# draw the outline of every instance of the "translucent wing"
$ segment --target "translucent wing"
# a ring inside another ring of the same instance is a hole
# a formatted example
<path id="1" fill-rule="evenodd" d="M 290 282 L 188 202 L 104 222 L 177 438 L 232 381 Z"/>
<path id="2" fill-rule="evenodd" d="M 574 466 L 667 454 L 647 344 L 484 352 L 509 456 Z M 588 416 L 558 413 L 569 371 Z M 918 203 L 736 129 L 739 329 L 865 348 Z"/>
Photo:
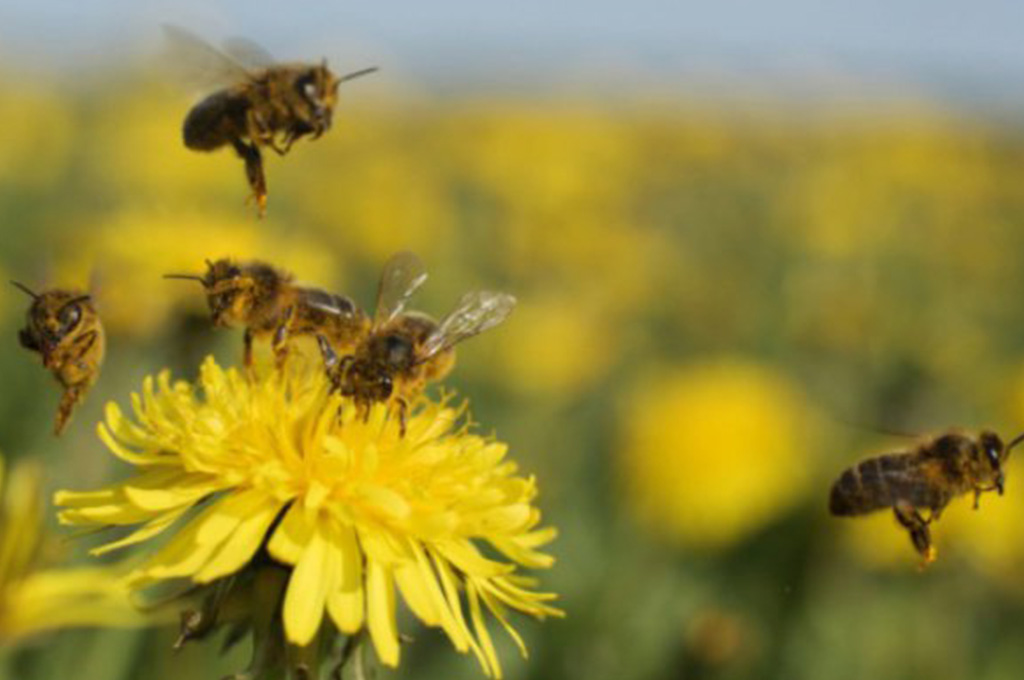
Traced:
<path id="1" fill-rule="evenodd" d="M 374 327 L 378 327 L 389 322 L 401 313 L 413 293 L 423 284 L 427 277 L 424 264 L 416 255 L 408 251 L 403 251 L 392 256 L 385 265 L 382 273 L 377 296 L 374 320 Z"/>
<path id="2" fill-rule="evenodd" d="M 241 63 L 185 29 L 173 25 L 163 24 L 163 29 L 167 45 L 167 57 L 184 82 L 190 86 L 209 90 L 218 87 L 244 82 L 251 77 L 250 71 Z"/>
<path id="3" fill-rule="evenodd" d="M 357 309 L 354 302 L 348 297 L 329 293 L 319 289 L 307 288 L 302 290 L 302 301 L 310 307 L 329 314 L 340 316 L 351 316 L 356 313 Z"/>
<path id="4" fill-rule="evenodd" d="M 456 344 L 496 326 L 503 322 L 511 313 L 516 303 L 516 298 L 510 294 L 486 291 L 476 291 L 464 295 L 458 302 L 454 310 L 441 320 L 437 327 L 425 341 L 423 347 L 423 359 L 428 358 L 450 348 Z"/>
<path id="5" fill-rule="evenodd" d="M 270 53 L 258 43 L 242 37 L 231 37 L 224 42 L 224 52 L 238 63 L 251 70 L 265 69 L 277 63 Z"/>

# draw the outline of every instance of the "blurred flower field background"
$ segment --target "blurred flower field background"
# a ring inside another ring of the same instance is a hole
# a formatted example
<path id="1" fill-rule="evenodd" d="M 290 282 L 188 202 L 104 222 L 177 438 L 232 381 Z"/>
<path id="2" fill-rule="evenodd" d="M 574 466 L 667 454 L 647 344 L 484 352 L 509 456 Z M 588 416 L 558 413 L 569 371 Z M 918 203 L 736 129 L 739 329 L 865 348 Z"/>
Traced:
<path id="1" fill-rule="evenodd" d="M 36 286 L 90 286 L 109 331 L 108 356 L 100 379 L 61 440 L 49 434 L 59 392 L 53 380 L 16 341 L 28 299 L 11 286 L 0 291 L 0 448 L 10 464 L 41 463 L 45 488 L 89 488 L 123 476 L 94 433 L 106 401 L 119 400 L 165 366 L 190 379 L 207 353 L 226 365 L 239 363 L 242 332 L 212 329 L 198 285 L 161 279 L 161 273 L 201 273 L 206 257 L 264 258 L 291 270 L 303 281 L 348 294 L 370 308 L 380 267 L 393 251 L 412 249 L 425 260 L 431 276 L 413 305 L 438 317 L 468 288 L 498 288 L 516 294 L 520 306 L 507 324 L 462 346 L 450 385 L 471 400 L 474 417 L 500 435 L 527 474 L 537 474 L 546 523 L 560 529 L 544 588 L 559 593 L 566 620 L 515 621 L 532 654 L 525 662 L 509 641 L 495 635 L 507 677 L 540 679 L 811 678 L 1017 678 L 1024 661 L 1024 461 L 1011 459 L 1006 496 L 954 503 L 935 530 L 940 560 L 922 574 L 908 540 L 888 514 L 859 521 L 831 519 L 825 503 L 832 479 L 863 455 L 906 446 L 910 440 L 886 432 L 929 433 L 953 425 L 993 428 L 1008 437 L 1024 428 L 1024 121 L 987 116 L 907 93 L 851 107 L 839 102 L 633 94 L 619 101 L 565 93 L 425 95 L 382 74 L 344 88 L 332 132 L 268 162 L 269 216 L 260 222 L 248 206 L 241 163 L 228 152 L 198 155 L 181 146 L 179 125 L 192 100 L 150 72 L 66 88 L 45 79 L 0 78 L 0 274 Z M 13 634 L 5 625 L 19 595 L 6 586 L 0 594 L 0 677 L 15 680 L 68 677 L 84 680 L 218 678 L 245 666 L 245 646 L 220 658 L 216 641 L 171 653 L 177 626 Z M 398 671 L 379 669 L 380 678 L 481 678 L 474 660 L 451 652 L 442 633 L 417 627 L 406 611 L 399 627 L 411 636 Z M 57 526 L 47 492 L 39 497 L 51 545 L 46 564 L 98 566 L 86 553 L 97 541 Z"/>

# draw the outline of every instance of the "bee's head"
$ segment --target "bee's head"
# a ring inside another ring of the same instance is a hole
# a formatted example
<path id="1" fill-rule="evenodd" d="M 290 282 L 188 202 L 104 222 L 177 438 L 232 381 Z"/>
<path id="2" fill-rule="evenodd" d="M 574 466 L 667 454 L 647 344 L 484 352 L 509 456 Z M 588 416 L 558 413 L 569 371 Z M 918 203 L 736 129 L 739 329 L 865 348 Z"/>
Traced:
<path id="1" fill-rule="evenodd" d="M 308 121 L 314 137 L 318 137 L 330 128 L 332 120 L 332 116 L 337 96 L 337 86 L 340 80 L 327 66 L 326 60 L 320 64 L 309 67 L 296 78 L 294 86 L 307 109 Z"/>
<path id="2" fill-rule="evenodd" d="M 212 262 L 207 261 L 207 270 L 203 282 L 213 322 L 220 326 L 231 326 L 244 323 L 253 305 L 252 292 L 255 286 L 255 281 L 242 266 L 230 259 L 224 258 Z"/>
<path id="3" fill-rule="evenodd" d="M 372 337 L 355 355 L 344 358 L 339 358 L 324 338 L 320 338 L 320 343 L 329 375 L 333 374 L 342 394 L 371 402 L 380 402 L 388 400 L 393 394 L 396 375 L 407 369 L 413 364 L 414 349 L 410 340 L 398 334 L 389 334 Z"/>
<path id="4" fill-rule="evenodd" d="M 318 137 L 330 128 L 339 86 L 343 82 L 376 71 L 375 67 L 347 74 L 339 77 L 328 68 L 326 59 L 319 64 L 309 67 L 296 78 L 295 87 L 308 108 L 308 119 L 314 138 Z"/>
<path id="5" fill-rule="evenodd" d="M 67 337 L 77 330 L 88 313 L 93 311 L 90 295 L 76 291 L 57 289 L 51 290 L 38 294 L 34 293 L 22 284 L 12 282 L 16 286 L 31 296 L 33 300 L 27 314 L 26 326 L 19 333 L 19 341 L 22 346 L 33 351 L 43 352 L 44 356 L 50 353 Z"/>
<path id="6" fill-rule="evenodd" d="M 1005 476 L 1004 465 L 1012 449 L 1024 440 L 1024 435 L 1019 436 L 1007 444 L 1004 444 L 999 436 L 989 431 L 983 431 L 979 437 L 978 455 L 986 481 L 992 483 L 997 491 L 1002 495 L 1005 484 Z"/>
<path id="7" fill-rule="evenodd" d="M 206 260 L 207 270 L 203 276 L 183 274 L 167 274 L 164 278 L 194 280 L 202 284 L 207 297 L 207 301 L 214 323 L 221 326 L 231 326 L 244 320 L 252 302 L 250 293 L 254 285 L 252 277 L 246 275 L 244 268 L 231 259 L 223 258 L 214 261 Z"/>
<path id="8" fill-rule="evenodd" d="M 385 366 L 365 357 L 354 358 L 345 366 L 340 379 L 340 389 L 342 394 L 354 397 L 358 400 L 370 402 L 382 402 L 387 400 L 391 397 L 394 387 L 394 381 L 391 371 Z"/>

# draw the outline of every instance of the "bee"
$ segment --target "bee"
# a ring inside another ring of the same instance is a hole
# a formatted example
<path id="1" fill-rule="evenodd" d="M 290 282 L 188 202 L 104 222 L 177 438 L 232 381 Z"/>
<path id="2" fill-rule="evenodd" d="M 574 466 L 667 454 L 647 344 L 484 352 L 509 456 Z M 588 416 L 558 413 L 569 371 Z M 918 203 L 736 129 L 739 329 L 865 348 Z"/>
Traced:
<path id="1" fill-rule="evenodd" d="M 287 356 L 289 340 L 296 336 L 317 334 L 328 338 L 344 351 L 351 351 L 358 339 L 369 330 L 369 320 L 349 298 L 314 288 L 298 286 L 290 273 L 261 261 L 241 262 L 224 258 L 214 261 L 206 260 L 207 270 L 203 276 L 187 274 L 167 274 L 164 278 L 194 280 L 202 284 L 214 324 L 223 327 L 244 326 L 244 363 L 247 368 L 253 365 L 253 341 L 259 337 L 270 337 L 277 367 L 282 367 Z"/>
<path id="2" fill-rule="evenodd" d="M 454 309 L 439 322 L 422 313 L 404 310 L 408 300 L 427 278 L 423 264 L 412 252 L 401 252 L 386 262 L 379 284 L 374 319 L 367 333 L 361 336 L 353 351 L 347 353 L 321 334 L 318 338 L 332 390 L 353 398 L 366 415 L 373 402 L 385 402 L 397 407 L 401 434 L 405 433 L 405 424 L 409 403 L 430 382 L 444 378 L 454 367 L 455 345 L 502 323 L 515 307 L 516 299 L 510 294 L 484 291 L 466 293 L 457 303 Z"/>
<path id="3" fill-rule="evenodd" d="M 838 516 L 856 516 L 891 507 L 898 522 L 908 532 L 913 546 L 922 557 L 924 565 L 934 561 L 936 553 L 931 541 L 929 526 L 955 497 L 974 492 L 974 509 L 979 507 L 981 494 L 991 491 L 1003 495 L 1005 483 L 1004 465 L 1012 449 L 1024 440 L 1024 433 L 1005 445 L 997 434 L 986 430 L 975 435 L 952 431 L 922 442 L 910 450 L 891 453 L 869 458 L 843 471 L 831 488 L 829 507 L 831 514 Z M 921 514 L 927 509 L 927 518 Z"/>
<path id="4" fill-rule="evenodd" d="M 59 436 L 65 428 L 75 408 L 98 377 L 105 351 L 105 336 L 103 327 L 89 294 L 73 290 L 55 289 L 36 294 L 22 283 L 11 281 L 13 285 L 31 297 L 33 301 L 28 310 L 26 326 L 17 335 L 22 346 L 41 355 L 43 366 L 52 373 L 64 389 L 55 420 L 55 434 Z"/>
<path id="5" fill-rule="evenodd" d="M 325 59 L 319 63 L 276 63 L 263 49 L 251 42 L 236 39 L 228 44 L 223 52 L 181 28 L 164 25 L 164 31 L 180 67 L 194 71 L 193 77 L 223 83 L 223 87 L 206 96 L 189 111 L 183 125 L 183 140 L 186 147 L 198 151 L 212 151 L 230 145 L 244 162 L 247 179 L 260 216 L 265 215 L 267 188 L 261 149 L 266 147 L 283 157 L 296 141 L 306 136 L 316 140 L 330 128 L 339 84 L 376 71 L 376 67 L 365 68 L 339 77 L 329 69 Z"/>

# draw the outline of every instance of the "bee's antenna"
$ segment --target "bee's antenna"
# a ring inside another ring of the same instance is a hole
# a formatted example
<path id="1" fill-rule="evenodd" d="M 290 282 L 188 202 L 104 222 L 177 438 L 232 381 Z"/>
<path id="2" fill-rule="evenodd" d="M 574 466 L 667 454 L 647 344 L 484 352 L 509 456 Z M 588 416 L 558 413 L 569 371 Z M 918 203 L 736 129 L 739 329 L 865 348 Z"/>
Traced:
<path id="1" fill-rule="evenodd" d="M 214 267 L 214 263 L 208 258 L 204 260 L 204 261 L 208 268 L 213 269 Z"/>
<path id="2" fill-rule="evenodd" d="M 69 300 L 62 305 L 62 309 L 69 306 L 73 304 L 79 303 L 91 300 L 91 294 L 85 294 L 73 298 Z"/>
<path id="3" fill-rule="evenodd" d="M 205 278 L 197 275 L 187 274 L 165 274 L 162 278 L 168 279 L 189 280 L 193 280 L 198 281 L 201 283 L 205 283 Z"/>
<path id="4" fill-rule="evenodd" d="M 34 299 L 38 299 L 39 295 L 35 293 L 22 283 L 12 280 L 11 279 L 10 283 Z"/>
<path id="5" fill-rule="evenodd" d="M 370 74 L 378 71 L 379 67 L 374 66 L 346 74 L 337 79 L 339 84 L 344 82 Z"/>
<path id="6" fill-rule="evenodd" d="M 1008 443 L 1005 450 L 1007 456 L 1013 448 L 1024 441 L 1024 433 L 1022 433 Z"/>

